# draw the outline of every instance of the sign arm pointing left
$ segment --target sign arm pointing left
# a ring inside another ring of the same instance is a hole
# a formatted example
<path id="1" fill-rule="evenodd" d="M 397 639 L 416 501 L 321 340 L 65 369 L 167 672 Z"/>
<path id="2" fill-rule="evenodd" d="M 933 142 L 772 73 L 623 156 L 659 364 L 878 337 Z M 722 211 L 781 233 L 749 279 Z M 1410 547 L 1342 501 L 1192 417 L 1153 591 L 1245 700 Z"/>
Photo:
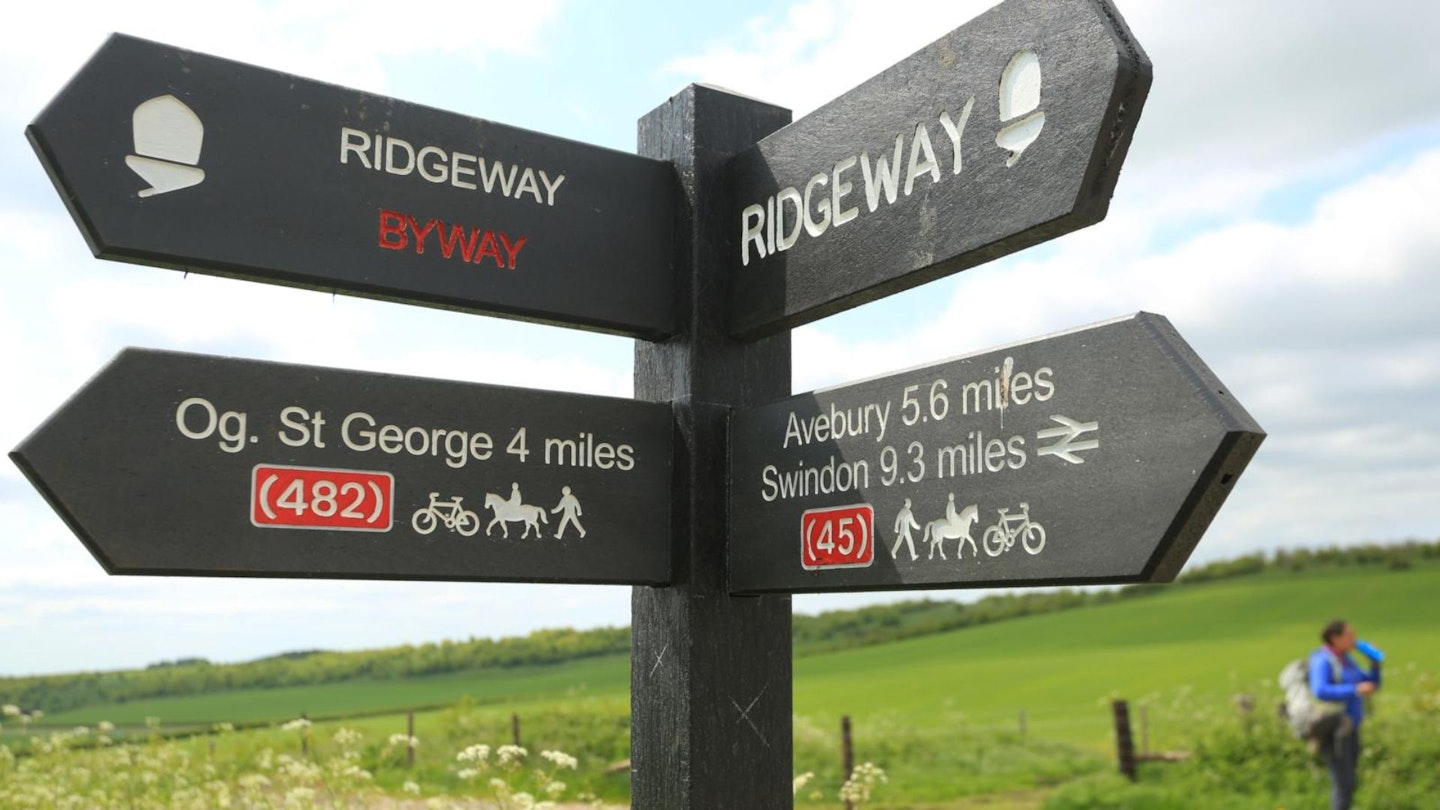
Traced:
<path id="1" fill-rule="evenodd" d="M 649 340 L 673 335 L 673 218 L 675 183 L 673 164 L 114 34 L 27 129 L 27 136 L 95 256 L 113 260 L 573 327 Z"/>
<path id="2" fill-rule="evenodd" d="M 660 403 L 127 348 L 9 455 L 108 573 L 661 585 L 671 579 L 669 499 L 673 419 L 669 403 Z"/>

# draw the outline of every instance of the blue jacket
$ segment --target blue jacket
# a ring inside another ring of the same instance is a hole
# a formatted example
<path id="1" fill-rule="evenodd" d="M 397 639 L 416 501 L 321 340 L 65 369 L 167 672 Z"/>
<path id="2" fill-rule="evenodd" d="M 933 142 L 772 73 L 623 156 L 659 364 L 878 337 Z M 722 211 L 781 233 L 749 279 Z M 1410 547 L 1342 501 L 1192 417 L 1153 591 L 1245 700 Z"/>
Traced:
<path id="1" fill-rule="evenodd" d="M 1372 662 L 1370 672 L 1365 672 L 1347 655 L 1335 656 L 1328 647 L 1322 646 L 1310 655 L 1308 671 L 1311 691 L 1319 700 L 1343 702 L 1346 712 L 1356 727 L 1360 726 L 1364 712 L 1362 697 L 1356 690 L 1356 685 L 1363 682 L 1371 682 L 1380 686 L 1380 665 Z M 1335 670 L 1338 661 L 1340 671 Z"/>

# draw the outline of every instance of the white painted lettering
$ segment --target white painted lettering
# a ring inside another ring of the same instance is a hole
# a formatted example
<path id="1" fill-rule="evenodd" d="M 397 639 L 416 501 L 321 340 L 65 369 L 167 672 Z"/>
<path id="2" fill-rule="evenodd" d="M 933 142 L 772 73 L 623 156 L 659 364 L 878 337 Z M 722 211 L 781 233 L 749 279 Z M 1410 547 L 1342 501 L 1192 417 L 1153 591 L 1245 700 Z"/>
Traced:
<path id="1" fill-rule="evenodd" d="M 566 178 L 563 174 L 557 175 L 552 184 L 546 171 L 542 170 L 539 172 L 541 181 L 544 184 L 546 192 L 546 204 L 553 207 L 555 203 L 555 193 Z"/>
<path id="2" fill-rule="evenodd" d="M 785 187 L 776 196 L 775 214 L 777 235 L 776 248 L 781 251 L 789 250 L 798 240 L 803 222 L 803 210 L 804 202 L 799 192 L 793 187 Z M 787 201 L 793 207 L 792 228 L 787 232 L 785 228 L 786 219 L 785 210 Z"/>
<path id="3" fill-rule="evenodd" d="M 833 213 L 833 224 L 838 227 L 856 218 L 859 212 L 857 206 L 846 209 L 842 208 L 842 200 L 852 189 L 852 184 L 841 179 L 843 173 L 854 167 L 857 161 L 857 156 L 850 156 L 836 163 L 832 171 L 831 195 L 831 209 Z"/>
<path id="4" fill-rule="evenodd" d="M 753 242 L 758 258 L 763 259 L 767 254 L 763 235 L 765 224 L 765 209 L 756 203 L 745 208 L 742 217 L 742 265 L 748 266 L 750 258 L 749 247 Z"/>
<path id="5" fill-rule="evenodd" d="M 517 171 L 517 167 L 512 165 L 508 176 L 504 174 L 505 168 L 504 164 L 494 160 L 490 164 L 491 168 L 487 174 L 486 161 L 483 157 L 478 159 L 479 168 L 485 192 L 491 194 L 498 182 L 503 196 L 511 196 L 511 191 Z"/>
<path id="6" fill-rule="evenodd" d="M 362 131 L 342 126 L 341 133 L 341 145 L 340 162 L 344 164 L 348 163 L 348 155 L 353 152 L 361 165 L 368 169 L 372 168 L 367 152 L 370 147 L 371 139 L 369 135 Z"/>
<path id="7" fill-rule="evenodd" d="M 973 96 L 968 99 L 961 112 L 958 122 L 952 122 L 948 112 L 941 112 L 940 122 L 950 140 L 953 151 L 953 163 L 952 174 L 960 175 L 962 168 L 962 140 L 965 127 L 974 105 L 975 100 Z"/>
<path id="8" fill-rule="evenodd" d="M 893 157 L 887 161 L 887 157 L 882 153 L 876 160 L 874 172 L 872 172 L 868 151 L 861 154 L 861 165 L 865 186 L 868 209 L 872 212 L 877 209 L 882 191 L 888 203 L 893 204 L 897 198 L 903 150 L 903 135 L 896 134 Z"/>
<path id="9" fill-rule="evenodd" d="M 828 175 L 822 173 L 813 175 L 806 185 L 804 196 L 804 224 L 806 232 L 813 237 L 818 237 L 824 233 L 831 223 L 830 200 L 828 195 L 821 197 L 818 203 L 812 204 L 812 197 L 817 186 L 823 186 L 829 183 Z M 819 210 L 824 217 L 818 221 L 811 219 L 811 210 Z"/>
<path id="10" fill-rule="evenodd" d="M 452 155 L 451 168 L 451 183 L 454 187 L 470 190 L 477 190 L 477 185 L 473 182 L 461 179 L 462 176 L 474 177 L 476 173 L 475 165 L 477 160 L 476 156 L 455 151 Z"/>
<path id="11" fill-rule="evenodd" d="M 425 146 L 417 152 L 416 162 L 421 178 L 433 183 L 445 183 L 448 179 L 448 168 L 445 151 L 434 146 Z M 435 158 L 427 163 L 427 156 Z"/>
<path id="12" fill-rule="evenodd" d="M 776 250 L 775 245 L 775 198 L 771 197 L 767 199 L 766 210 L 766 247 L 768 252 L 773 254 Z"/>
<path id="13" fill-rule="evenodd" d="M 414 148 L 408 141 L 392 137 L 386 139 L 385 158 L 385 168 L 388 173 L 404 176 L 409 174 L 414 170 L 416 154 Z M 403 168 L 399 167 L 396 160 L 396 151 L 397 147 L 404 151 L 406 158 L 406 162 Z"/>
<path id="14" fill-rule="evenodd" d="M 933 183 L 940 183 L 941 177 L 937 160 L 935 156 L 926 125 L 922 122 L 916 125 L 915 135 L 911 143 L 909 166 L 906 177 L 905 190 L 906 196 L 910 196 L 913 190 L 915 178 L 923 174 L 929 174 Z"/>
<path id="15" fill-rule="evenodd" d="M 364 168 L 400 176 L 414 176 L 433 184 L 447 184 L 458 189 L 496 193 L 512 198 L 529 200 L 552 207 L 556 204 L 559 189 L 566 179 L 564 174 L 492 160 L 466 152 L 448 149 L 440 144 L 417 143 L 401 138 L 378 133 L 369 133 L 353 127 L 340 126 L 339 162 L 343 165 L 358 164 Z"/>
<path id="16" fill-rule="evenodd" d="M 1055 392 L 1055 386 L 1050 378 L 1053 373 L 1053 369 L 1046 367 L 1042 367 L 1034 373 L 1035 382 L 1038 389 L 1044 389 L 1044 394 L 1037 390 L 1035 394 L 1035 399 L 1042 402 L 1047 401 L 1052 398 Z"/>
<path id="17" fill-rule="evenodd" d="M 527 167 L 521 175 L 520 183 L 515 192 L 515 198 L 518 199 L 522 194 L 529 193 L 533 195 L 537 203 L 543 203 L 538 183 L 533 169 Z"/>

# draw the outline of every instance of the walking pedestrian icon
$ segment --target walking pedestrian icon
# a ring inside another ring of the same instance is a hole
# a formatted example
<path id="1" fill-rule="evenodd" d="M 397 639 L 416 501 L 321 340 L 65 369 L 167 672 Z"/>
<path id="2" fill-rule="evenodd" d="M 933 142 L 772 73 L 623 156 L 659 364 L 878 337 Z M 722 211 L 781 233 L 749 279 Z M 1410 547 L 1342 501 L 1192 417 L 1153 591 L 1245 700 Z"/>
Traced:
<path id="1" fill-rule="evenodd" d="M 151 185 L 137 193 L 139 197 L 144 198 L 195 186 L 204 180 L 205 172 L 198 166 L 204 134 L 203 122 L 190 108 L 172 94 L 149 99 L 136 107 L 132 119 L 135 153 L 125 157 L 126 165 Z"/>
<path id="2" fill-rule="evenodd" d="M 582 512 L 579 500 L 573 495 L 570 486 L 562 486 L 562 497 L 557 506 L 551 510 L 551 513 L 562 513 L 561 521 L 554 538 L 561 539 L 567 525 L 573 525 L 578 531 L 581 538 L 585 538 L 586 532 L 578 519 Z"/>

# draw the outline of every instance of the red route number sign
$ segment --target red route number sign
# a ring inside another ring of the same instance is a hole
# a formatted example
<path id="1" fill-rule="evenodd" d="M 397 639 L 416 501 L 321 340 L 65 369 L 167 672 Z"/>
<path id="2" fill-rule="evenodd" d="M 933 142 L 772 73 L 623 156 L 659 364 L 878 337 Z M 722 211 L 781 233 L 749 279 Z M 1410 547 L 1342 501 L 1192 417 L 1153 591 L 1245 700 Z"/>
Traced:
<path id="1" fill-rule="evenodd" d="M 264 527 L 386 532 L 392 528 L 394 480 L 390 473 L 261 464 L 253 469 L 250 512 L 252 525 Z"/>
<path id="2" fill-rule="evenodd" d="M 848 506 L 808 510 L 802 514 L 801 529 L 801 563 L 805 570 L 838 568 L 868 567 L 874 563 L 874 510 L 868 503 Z"/>

